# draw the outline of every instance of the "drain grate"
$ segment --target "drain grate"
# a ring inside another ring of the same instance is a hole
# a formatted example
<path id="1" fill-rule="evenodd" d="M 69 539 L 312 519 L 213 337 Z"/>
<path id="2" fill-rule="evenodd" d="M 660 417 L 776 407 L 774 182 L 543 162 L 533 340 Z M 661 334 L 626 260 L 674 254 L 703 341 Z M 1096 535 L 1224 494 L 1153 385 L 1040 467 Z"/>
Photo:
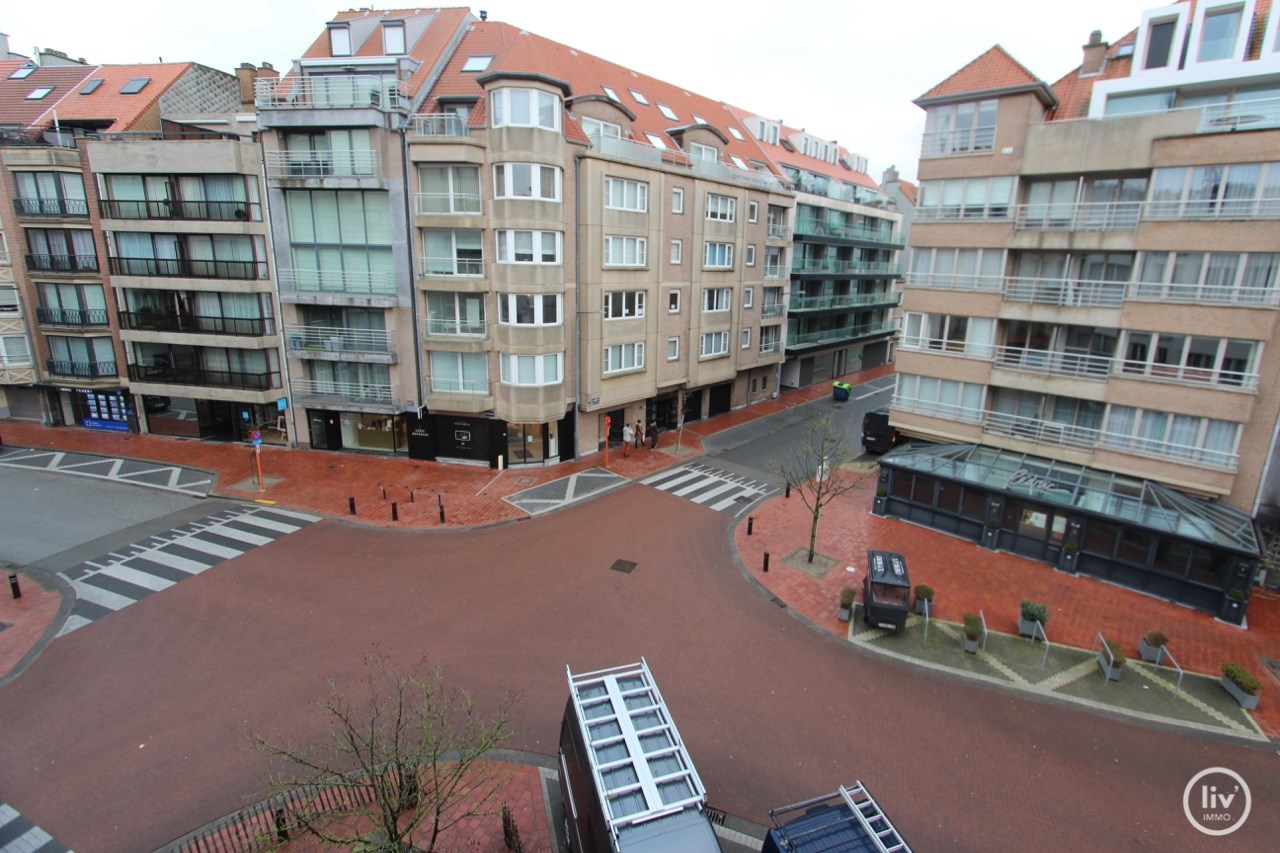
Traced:
<path id="1" fill-rule="evenodd" d="M 618 572 L 629 574 L 636 568 L 637 564 L 636 562 L 618 559 L 612 564 L 611 569 Z"/>
<path id="2" fill-rule="evenodd" d="M 776 597 L 772 597 L 770 602 L 782 609 L 786 609 L 787 605 L 783 601 Z"/>
<path id="3" fill-rule="evenodd" d="M 517 484 L 522 485 L 528 485 L 534 483 L 535 479 L 531 477 L 518 477 L 517 480 Z"/>

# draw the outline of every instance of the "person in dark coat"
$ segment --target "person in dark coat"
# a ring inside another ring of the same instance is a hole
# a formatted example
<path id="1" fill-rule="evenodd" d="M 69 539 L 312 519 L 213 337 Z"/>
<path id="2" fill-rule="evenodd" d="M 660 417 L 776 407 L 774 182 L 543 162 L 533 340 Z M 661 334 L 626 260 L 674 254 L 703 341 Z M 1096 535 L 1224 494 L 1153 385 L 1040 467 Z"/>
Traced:
<path id="1" fill-rule="evenodd" d="M 658 443 L 658 438 L 659 430 L 656 422 L 651 422 L 648 427 L 646 434 L 649 440 L 651 450 L 656 450 Z"/>

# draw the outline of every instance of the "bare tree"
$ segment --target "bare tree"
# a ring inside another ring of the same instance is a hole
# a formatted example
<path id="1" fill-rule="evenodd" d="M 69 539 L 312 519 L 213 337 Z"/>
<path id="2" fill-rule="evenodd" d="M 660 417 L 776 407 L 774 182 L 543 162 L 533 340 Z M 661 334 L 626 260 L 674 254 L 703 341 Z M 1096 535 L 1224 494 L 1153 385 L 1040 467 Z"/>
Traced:
<path id="1" fill-rule="evenodd" d="M 1260 524 L 1261 554 L 1259 561 L 1260 566 L 1265 569 L 1263 585 L 1270 588 L 1280 588 L 1280 527 L 1273 524 Z"/>
<path id="2" fill-rule="evenodd" d="M 466 691 L 446 689 L 440 667 L 429 667 L 424 658 L 408 674 L 396 673 L 381 650 L 364 657 L 369 670 L 362 680 L 367 697 L 358 705 L 349 701 L 332 678 L 327 697 L 318 703 L 330 722 L 329 742 L 307 746 L 276 744 L 255 732 L 249 735 L 252 745 L 287 766 L 268 780 L 273 793 L 290 795 L 284 822 L 326 843 L 370 851 L 434 851 L 442 834 L 463 819 L 499 814 L 498 796 L 508 776 L 486 757 L 509 736 L 508 721 L 516 698 L 508 693 L 490 715 L 483 714 Z"/>
<path id="3" fill-rule="evenodd" d="M 677 390 L 676 406 L 677 404 L 677 433 L 676 452 L 679 453 L 682 448 L 683 433 L 685 422 L 685 409 L 688 392 L 686 388 L 682 387 Z"/>
<path id="4" fill-rule="evenodd" d="M 770 464 L 770 470 L 782 479 L 792 490 L 797 491 L 812 517 L 807 562 L 812 563 L 814 559 L 818 526 L 824 507 L 837 497 L 858 488 L 866 479 L 868 473 L 849 469 L 849 465 L 862 452 L 835 422 L 832 414 L 828 413 L 812 423 L 802 443 L 792 448 Z"/>

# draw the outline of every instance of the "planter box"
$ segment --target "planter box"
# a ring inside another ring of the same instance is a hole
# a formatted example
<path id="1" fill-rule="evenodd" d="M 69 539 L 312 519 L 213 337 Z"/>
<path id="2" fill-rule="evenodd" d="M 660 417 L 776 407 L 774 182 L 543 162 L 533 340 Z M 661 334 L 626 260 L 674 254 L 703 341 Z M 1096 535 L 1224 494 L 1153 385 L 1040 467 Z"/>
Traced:
<path id="1" fill-rule="evenodd" d="M 922 616 L 926 615 L 925 602 L 918 598 L 915 601 L 915 608 L 914 610 L 915 614 Z M 930 602 L 930 616 L 933 610 L 932 602 Z"/>
<path id="2" fill-rule="evenodd" d="M 886 514 L 887 506 L 887 497 L 875 497 L 873 501 L 873 505 L 872 514 L 879 516 L 883 516 Z"/>
<path id="3" fill-rule="evenodd" d="M 1120 682 L 1123 670 L 1123 666 L 1112 666 L 1109 675 L 1107 674 L 1108 658 L 1106 654 L 1100 651 L 1096 655 L 1097 662 L 1101 671 L 1108 681 Z"/>
<path id="4" fill-rule="evenodd" d="M 979 649 L 980 640 L 970 640 L 967 636 L 963 636 L 962 639 L 963 648 L 964 652 L 976 655 Z"/>
<path id="5" fill-rule="evenodd" d="M 851 608 L 840 607 L 837 611 L 837 617 L 839 621 L 846 622 L 850 621 Z"/>
<path id="6" fill-rule="evenodd" d="M 1220 680 L 1221 685 L 1237 702 L 1240 706 L 1246 710 L 1253 710 L 1257 708 L 1259 698 L 1256 694 L 1252 695 L 1246 693 L 1230 679 L 1223 675 Z"/>
<path id="7" fill-rule="evenodd" d="M 1141 659 L 1145 662 L 1159 664 L 1163 654 L 1163 647 L 1148 645 L 1144 636 L 1139 639 L 1138 644 L 1138 648 Z"/>
<path id="8" fill-rule="evenodd" d="M 1019 616 L 1018 619 L 1018 635 L 1026 637 L 1036 637 L 1035 626 L 1040 623 L 1036 620 L 1027 620 Z M 1043 634 L 1043 626 L 1041 626 L 1041 631 Z"/>

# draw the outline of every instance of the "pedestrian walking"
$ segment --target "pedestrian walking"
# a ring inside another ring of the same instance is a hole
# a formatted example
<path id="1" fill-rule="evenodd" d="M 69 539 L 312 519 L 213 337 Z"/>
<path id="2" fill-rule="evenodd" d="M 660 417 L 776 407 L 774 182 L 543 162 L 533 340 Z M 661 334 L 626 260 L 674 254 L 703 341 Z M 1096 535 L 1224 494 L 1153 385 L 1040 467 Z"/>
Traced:
<path id="1" fill-rule="evenodd" d="M 645 433 L 643 423 L 641 420 L 637 420 L 634 432 L 634 446 L 636 450 L 642 448 L 645 442 Z"/>
<path id="2" fill-rule="evenodd" d="M 651 422 L 648 427 L 647 431 L 647 435 L 649 439 L 651 451 L 656 450 L 658 443 L 658 437 L 659 429 L 656 422 Z"/>
<path id="3" fill-rule="evenodd" d="M 628 424 L 624 424 L 622 432 L 622 442 L 624 457 L 628 457 L 634 438 L 634 429 Z"/>

